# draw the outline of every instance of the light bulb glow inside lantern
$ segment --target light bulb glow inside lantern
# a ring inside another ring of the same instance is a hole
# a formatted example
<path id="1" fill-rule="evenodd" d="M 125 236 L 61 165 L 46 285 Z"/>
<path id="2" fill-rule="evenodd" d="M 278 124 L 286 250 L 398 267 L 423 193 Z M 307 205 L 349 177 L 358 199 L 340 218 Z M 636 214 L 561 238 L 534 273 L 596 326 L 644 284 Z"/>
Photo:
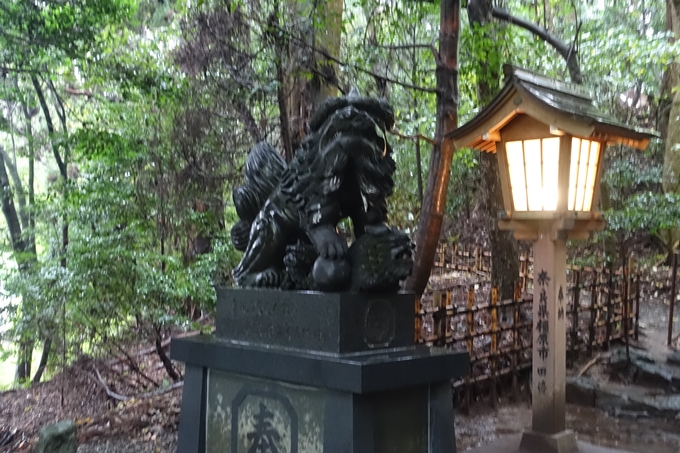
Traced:
<path id="1" fill-rule="evenodd" d="M 571 157 L 569 186 L 567 210 L 590 211 L 592 206 L 594 191 L 594 187 L 597 174 L 601 147 L 599 142 L 576 138 L 572 138 Z"/>
<path id="2" fill-rule="evenodd" d="M 505 145 L 514 207 L 515 211 L 555 211 L 557 206 L 560 137 L 508 142 Z"/>

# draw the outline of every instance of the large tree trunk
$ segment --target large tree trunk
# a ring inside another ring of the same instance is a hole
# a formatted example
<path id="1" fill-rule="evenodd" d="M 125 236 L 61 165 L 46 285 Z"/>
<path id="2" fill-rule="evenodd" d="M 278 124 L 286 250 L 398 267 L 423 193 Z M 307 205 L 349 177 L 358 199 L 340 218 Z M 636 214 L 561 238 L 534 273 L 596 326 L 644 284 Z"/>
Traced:
<path id="1" fill-rule="evenodd" d="M 4 157 L 4 149 L 0 154 L 0 193 L 3 212 L 10 235 L 13 250 L 16 254 L 20 254 L 26 251 L 25 243 L 22 237 L 21 223 L 14 203 L 12 191 Z M 17 256 L 19 266 L 21 267 L 20 258 L 21 257 Z"/>
<path id="2" fill-rule="evenodd" d="M 498 288 L 499 295 L 502 300 L 512 298 L 514 294 L 514 286 L 519 276 L 518 248 L 517 243 L 511 231 L 503 231 L 498 228 L 498 213 L 504 208 L 497 157 L 492 154 L 482 152 L 480 156 L 480 167 L 482 174 L 482 179 L 485 183 L 482 189 L 485 201 L 486 212 L 489 219 L 489 237 L 492 256 L 491 284 Z M 476 66 L 480 68 L 486 67 L 487 74 L 477 74 L 478 86 L 478 99 L 480 106 L 485 106 L 491 101 L 500 87 L 501 66 L 490 67 L 481 60 Z M 468 17 L 473 28 L 475 24 L 483 26 L 490 22 L 490 14 L 493 3 L 489 0 L 472 0 L 468 5 Z M 494 36 L 489 36 L 493 31 L 486 31 L 481 38 L 485 39 L 489 38 L 497 47 L 496 51 L 500 52 L 500 44 Z"/>
<path id="3" fill-rule="evenodd" d="M 0 148 L 0 193 L 2 209 L 9 232 L 13 251 L 20 272 L 24 272 L 28 264 L 25 257 L 26 247 L 26 243 L 22 237 L 21 223 L 16 208 L 14 204 L 13 193 L 10 183 L 10 179 L 6 169 L 5 153 L 4 149 Z M 31 369 L 31 361 L 33 346 L 32 340 L 22 337 L 19 342 L 19 346 L 16 371 L 15 376 L 17 380 L 21 382 L 30 377 Z"/>
<path id="4" fill-rule="evenodd" d="M 291 40 L 289 72 L 287 86 L 290 94 L 287 101 L 290 145 L 293 151 L 297 149 L 307 133 L 306 127 L 316 107 L 329 97 L 337 96 L 339 82 L 336 63 L 322 56 L 322 52 L 332 56 L 339 56 L 342 28 L 343 0 L 327 0 L 320 2 L 287 2 L 291 17 L 311 17 L 314 23 L 303 24 L 301 29 L 293 31 L 306 40 L 302 46 Z"/>
<path id="5" fill-rule="evenodd" d="M 416 250 L 412 275 L 406 283 L 406 287 L 418 296 L 422 294 L 427 285 L 441 231 L 450 175 L 450 167 L 454 152 L 453 141 L 445 136 L 457 127 L 458 87 L 458 51 L 460 16 L 460 0 L 441 0 L 439 52 L 436 71 L 437 93 L 436 140 L 438 144 L 432 150 L 428 177 L 424 196 L 424 200 L 415 235 Z"/>
<path id="6" fill-rule="evenodd" d="M 485 194 L 487 213 L 489 217 L 489 237 L 492 256 L 491 284 L 498 288 L 500 300 L 512 299 L 514 295 L 514 287 L 519 277 L 519 254 L 518 245 L 511 231 L 503 231 L 498 228 L 498 213 L 504 209 L 499 173 L 498 162 L 496 156 L 489 153 L 483 153 L 480 157 L 482 174 L 482 181 L 485 181 Z"/>
<path id="7" fill-rule="evenodd" d="M 680 193 L 680 91 L 671 92 L 680 85 L 680 63 L 670 63 L 667 69 L 667 83 L 666 87 L 670 89 L 671 99 L 669 115 L 666 125 L 665 148 L 662 185 L 665 193 Z M 669 11 L 674 40 L 680 38 L 680 0 L 667 0 L 667 7 Z M 660 236 L 664 242 L 670 258 L 680 236 L 680 228 L 674 228 L 663 232 Z"/>
<path id="8" fill-rule="evenodd" d="M 680 192 L 680 91 L 676 91 L 672 96 L 672 100 L 669 117 L 667 125 L 663 171 L 663 188 L 665 192 L 671 192 L 676 193 Z M 676 40 L 680 35 L 680 0 L 673 0 L 672 4 L 670 4 L 672 16 L 672 27 Z M 671 63 L 667 69 L 670 89 L 677 87 L 680 83 L 680 64 L 676 63 Z"/>

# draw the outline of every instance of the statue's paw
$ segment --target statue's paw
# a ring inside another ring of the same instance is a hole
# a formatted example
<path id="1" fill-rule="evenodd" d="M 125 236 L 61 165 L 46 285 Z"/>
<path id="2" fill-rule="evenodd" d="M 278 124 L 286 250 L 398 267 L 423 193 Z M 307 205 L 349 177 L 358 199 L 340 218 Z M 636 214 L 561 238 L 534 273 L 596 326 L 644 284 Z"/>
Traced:
<path id="1" fill-rule="evenodd" d="M 271 268 L 257 274 L 254 279 L 253 287 L 268 288 L 278 287 L 281 285 L 282 277 L 282 273 L 275 269 Z"/>
<path id="2" fill-rule="evenodd" d="M 347 252 L 348 247 L 346 241 L 338 235 L 331 236 L 327 236 L 326 240 L 320 244 L 319 251 L 320 256 L 326 259 L 334 260 L 338 260 L 344 258 Z"/>

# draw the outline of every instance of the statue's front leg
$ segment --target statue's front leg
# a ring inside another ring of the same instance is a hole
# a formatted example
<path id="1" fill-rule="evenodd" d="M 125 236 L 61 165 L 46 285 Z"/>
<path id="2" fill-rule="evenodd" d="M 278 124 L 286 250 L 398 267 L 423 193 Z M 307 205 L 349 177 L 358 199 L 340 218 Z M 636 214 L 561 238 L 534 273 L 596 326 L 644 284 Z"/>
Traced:
<path id="1" fill-rule="evenodd" d="M 238 266 L 233 270 L 232 275 L 237 285 L 243 287 L 275 287 L 280 286 L 283 273 L 283 256 L 285 252 L 286 240 L 286 235 L 280 220 L 270 210 L 264 209 L 258 215 L 252 225 L 248 246 Z"/>
<path id="2" fill-rule="evenodd" d="M 341 237 L 334 226 L 327 224 L 315 226 L 308 231 L 308 236 L 314 246 L 322 258 L 334 260 L 343 258 L 347 251 L 347 244 L 344 238 Z"/>

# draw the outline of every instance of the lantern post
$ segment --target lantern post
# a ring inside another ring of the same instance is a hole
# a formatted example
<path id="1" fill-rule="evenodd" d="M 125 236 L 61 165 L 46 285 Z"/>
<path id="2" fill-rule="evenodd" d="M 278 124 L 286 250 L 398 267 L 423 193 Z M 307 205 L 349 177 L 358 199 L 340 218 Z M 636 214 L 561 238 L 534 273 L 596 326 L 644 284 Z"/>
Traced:
<path id="1" fill-rule="evenodd" d="M 621 143 L 644 150 L 653 133 L 628 128 L 597 111 L 588 93 L 580 87 L 557 81 L 516 67 L 505 66 L 506 82 L 500 93 L 471 121 L 450 134 L 457 148 L 468 147 L 497 154 L 504 208 L 499 214 L 499 228 L 513 231 L 517 240 L 530 240 L 534 242 L 532 353 L 532 426 L 522 434 L 521 447 L 522 451 L 568 453 L 577 451 L 576 435 L 565 426 L 567 284 L 566 279 L 566 240 L 571 239 L 587 239 L 592 231 L 604 229 L 605 223 L 597 208 L 604 151 L 608 142 Z"/>

